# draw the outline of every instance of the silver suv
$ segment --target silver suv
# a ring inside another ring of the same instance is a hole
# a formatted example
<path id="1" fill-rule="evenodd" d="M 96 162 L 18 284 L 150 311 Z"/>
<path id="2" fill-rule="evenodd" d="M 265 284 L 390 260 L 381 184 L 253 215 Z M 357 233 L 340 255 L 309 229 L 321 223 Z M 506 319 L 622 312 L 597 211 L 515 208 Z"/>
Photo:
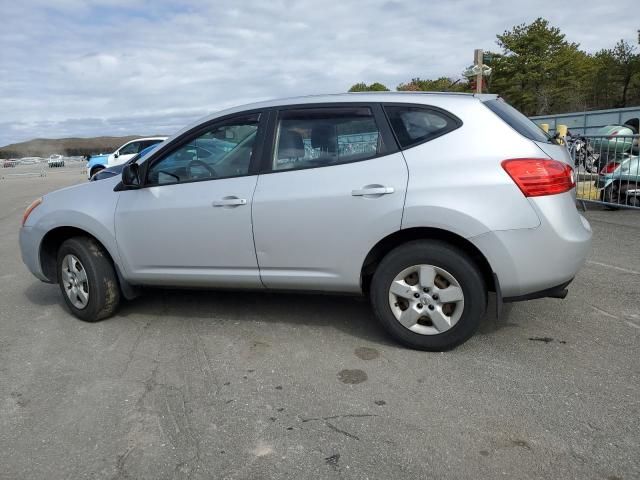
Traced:
<path id="1" fill-rule="evenodd" d="M 497 303 L 544 297 L 564 298 L 567 286 L 584 263 L 591 241 L 591 227 L 575 208 L 575 178 L 567 151 L 516 110 L 493 95 L 398 93 L 369 93 L 305 97 L 253 104 L 216 113 L 179 132 L 151 153 L 126 165 L 121 176 L 55 191 L 34 202 L 25 213 L 20 238 L 23 261 L 39 280 L 59 284 L 68 309 L 81 320 L 96 321 L 114 314 L 122 298 L 134 298 L 141 286 L 201 287 L 338 292 L 369 295 L 375 316 L 393 337 L 409 347 L 428 350 L 450 349 L 470 338 L 485 313 L 489 292 L 496 292 Z"/>

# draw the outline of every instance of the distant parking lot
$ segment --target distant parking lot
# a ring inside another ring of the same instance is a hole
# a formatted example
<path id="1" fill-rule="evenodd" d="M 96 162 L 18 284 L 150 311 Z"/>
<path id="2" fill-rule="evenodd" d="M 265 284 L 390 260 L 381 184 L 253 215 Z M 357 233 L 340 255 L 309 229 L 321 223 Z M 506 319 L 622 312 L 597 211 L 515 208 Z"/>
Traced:
<path id="1" fill-rule="evenodd" d="M 124 306 L 115 318 L 96 324 L 81 323 L 66 312 L 57 286 L 40 283 L 21 264 L 17 239 L 22 210 L 40 194 L 86 180 L 79 162 L 38 175 L 40 166 L 21 166 L 0 171 L 0 302 L 0 478 L 150 478 L 452 478 L 520 478 L 633 479 L 640 475 L 640 212 L 591 210 L 585 213 L 595 232 L 593 252 L 564 301 L 549 299 L 506 306 L 501 320 L 495 320 L 492 307 L 477 336 L 450 353 L 427 353 L 408 350 L 392 343 L 374 321 L 365 299 L 335 296 L 155 290 Z M 35 173 L 31 176 L 5 176 L 6 173 Z"/>

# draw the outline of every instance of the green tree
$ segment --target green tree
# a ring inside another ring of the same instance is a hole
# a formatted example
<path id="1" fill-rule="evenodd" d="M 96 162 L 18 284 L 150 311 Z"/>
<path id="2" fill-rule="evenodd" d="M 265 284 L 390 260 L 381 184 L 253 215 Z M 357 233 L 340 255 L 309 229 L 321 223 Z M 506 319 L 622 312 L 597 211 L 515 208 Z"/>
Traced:
<path id="1" fill-rule="evenodd" d="M 631 88 L 640 86 L 640 82 L 635 82 L 640 79 L 640 54 L 635 53 L 636 47 L 630 44 L 624 40 L 620 40 L 612 50 L 602 52 L 610 57 L 609 66 L 612 70 L 612 76 L 614 80 L 614 85 L 618 87 L 619 93 L 619 98 L 616 105 L 618 107 L 627 107 Z"/>
<path id="2" fill-rule="evenodd" d="M 462 81 L 461 79 L 456 80 L 448 77 L 441 77 L 433 80 L 429 79 L 423 79 L 416 77 L 407 83 L 403 83 L 397 86 L 397 91 L 449 91 L 460 92 L 468 90 L 468 84 L 466 80 Z"/>
<path id="3" fill-rule="evenodd" d="M 486 52 L 485 63 L 493 69 L 490 76 L 484 78 L 484 91 L 499 94 L 525 114 L 536 115 L 621 107 L 640 104 L 640 55 L 636 51 L 636 47 L 622 39 L 612 48 L 605 48 L 592 55 L 580 50 L 579 45 L 568 40 L 559 28 L 551 26 L 547 20 L 539 18 L 529 24 L 518 25 L 496 37 L 500 52 Z M 458 92 L 471 91 L 470 82 L 465 78 L 457 79 L 445 77 L 426 79 L 416 77 L 395 87 L 400 91 L 451 91 Z M 384 85 L 359 83 L 352 86 L 350 91 L 365 91 L 388 90 Z"/>
<path id="4" fill-rule="evenodd" d="M 349 92 L 355 92 L 378 91 L 389 91 L 389 88 L 379 82 L 375 82 L 369 85 L 363 82 L 354 84 L 350 87 Z"/>
<path id="5" fill-rule="evenodd" d="M 621 39 L 612 49 L 603 49 L 590 57 L 591 65 L 591 77 L 587 84 L 589 107 L 593 109 L 626 107 L 640 103 L 640 55 L 635 52 L 635 47 Z"/>
<path id="6" fill-rule="evenodd" d="M 557 27 L 550 26 L 547 20 L 539 18 L 530 24 L 521 24 L 497 36 L 497 43 L 503 50 L 502 55 L 496 56 L 492 66 L 491 91 L 500 94 L 527 115 L 543 114 L 561 111 L 584 104 L 582 81 L 588 70 L 588 56 L 578 48 L 578 44 L 569 42 Z"/>

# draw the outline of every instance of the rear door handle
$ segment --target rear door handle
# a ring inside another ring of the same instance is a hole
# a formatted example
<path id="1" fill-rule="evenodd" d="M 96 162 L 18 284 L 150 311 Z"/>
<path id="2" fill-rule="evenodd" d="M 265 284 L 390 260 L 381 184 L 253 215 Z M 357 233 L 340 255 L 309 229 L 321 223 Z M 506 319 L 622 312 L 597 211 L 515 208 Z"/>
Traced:
<path id="1" fill-rule="evenodd" d="M 213 201 L 212 206 L 215 207 L 228 207 L 246 205 L 248 200 L 240 198 L 233 196 L 228 196 L 230 197 L 225 197 L 219 200 Z"/>
<path id="2" fill-rule="evenodd" d="M 394 187 L 374 186 L 367 186 L 360 189 L 352 190 L 351 195 L 354 196 L 377 196 L 394 193 Z"/>

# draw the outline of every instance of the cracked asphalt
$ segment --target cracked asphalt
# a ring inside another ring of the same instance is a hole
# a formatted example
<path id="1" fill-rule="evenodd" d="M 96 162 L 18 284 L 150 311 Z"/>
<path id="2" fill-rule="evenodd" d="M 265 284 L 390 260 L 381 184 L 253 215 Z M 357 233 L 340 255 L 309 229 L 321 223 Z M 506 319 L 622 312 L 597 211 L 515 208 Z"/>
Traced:
<path id="1" fill-rule="evenodd" d="M 507 306 L 500 321 L 488 314 L 477 334 L 467 343 L 447 354 L 410 351 L 391 342 L 373 320 L 367 302 L 361 298 L 281 294 L 154 290 L 124 305 L 116 317 L 96 324 L 79 322 L 66 311 L 56 285 L 40 284 L 21 263 L 17 238 L 22 211 L 35 197 L 59 187 L 85 181 L 77 168 L 64 168 L 43 178 L 6 178 L 0 182 L 0 479 L 141 479 L 380 478 L 493 479 L 497 478 L 634 479 L 640 475 L 640 212 L 591 210 L 586 214 L 595 232 L 593 252 L 564 300 L 545 299 Z"/>

